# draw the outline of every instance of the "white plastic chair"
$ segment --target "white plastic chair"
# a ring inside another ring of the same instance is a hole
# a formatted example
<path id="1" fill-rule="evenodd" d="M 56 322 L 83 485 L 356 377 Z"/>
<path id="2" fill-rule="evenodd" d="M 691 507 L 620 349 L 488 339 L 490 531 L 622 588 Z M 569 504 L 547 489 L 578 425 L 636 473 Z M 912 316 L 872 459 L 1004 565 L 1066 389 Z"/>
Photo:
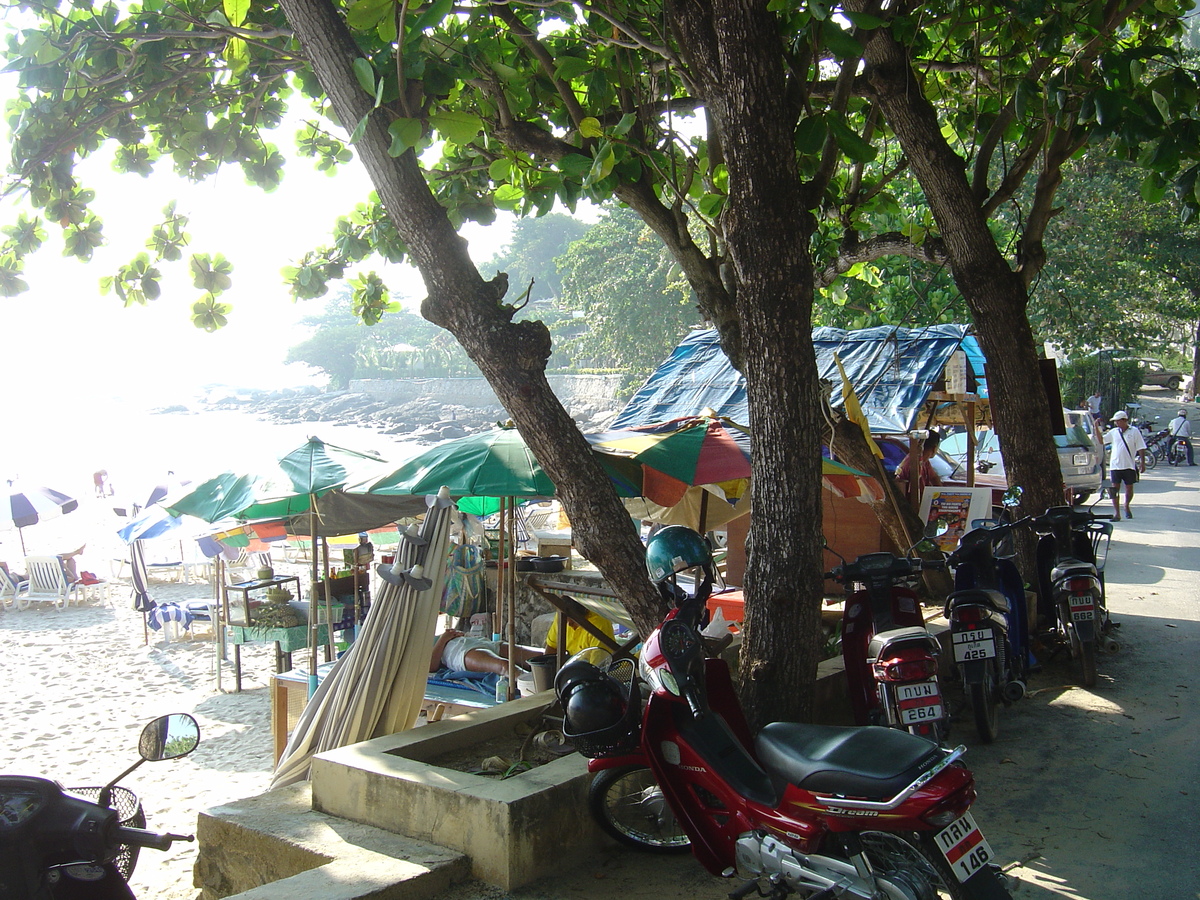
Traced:
<path id="1" fill-rule="evenodd" d="M 18 580 L 5 569 L 0 568 L 0 600 L 5 608 L 25 609 L 29 606 L 28 596 L 29 580 Z"/>
<path id="2" fill-rule="evenodd" d="M 80 603 L 82 596 L 77 585 L 73 585 L 68 582 L 62 561 L 57 556 L 26 556 L 25 564 L 29 582 L 27 602 L 50 602 L 62 610 L 73 600 Z"/>

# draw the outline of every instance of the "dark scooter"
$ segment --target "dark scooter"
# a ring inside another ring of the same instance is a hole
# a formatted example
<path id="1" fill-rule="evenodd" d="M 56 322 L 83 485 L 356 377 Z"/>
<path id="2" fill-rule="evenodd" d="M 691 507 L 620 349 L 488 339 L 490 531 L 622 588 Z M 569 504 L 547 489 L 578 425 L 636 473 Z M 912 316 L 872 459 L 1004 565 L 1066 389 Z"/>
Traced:
<path id="1" fill-rule="evenodd" d="M 918 595 L 898 582 L 917 577 L 923 569 L 944 569 L 946 563 L 880 552 L 862 555 L 825 573 L 825 577 L 848 587 L 861 586 L 845 595 L 841 634 L 841 649 L 855 724 L 878 725 L 903 729 L 941 743 L 948 734 L 949 723 L 938 680 L 940 642 L 927 630 Z"/>
<path id="2" fill-rule="evenodd" d="M 193 841 L 194 836 L 156 833 L 144 829 L 145 819 L 136 795 L 115 784 L 144 762 L 179 758 L 193 751 L 199 742 L 199 728 L 194 718 L 184 713 L 157 718 L 145 726 L 139 741 L 140 760 L 107 785 L 99 788 L 66 788 L 47 778 L 9 775 L 0 776 L 0 896 L 6 900 L 135 900 L 127 881 L 137 861 L 139 848 L 146 847 L 166 851 L 176 840 Z"/>
<path id="3" fill-rule="evenodd" d="M 1049 509 L 1041 515 L 1024 520 L 1039 534 L 1037 549 L 1039 629 L 1039 636 L 1050 644 L 1069 648 L 1071 657 L 1079 662 L 1082 683 L 1090 688 L 1097 680 L 1097 651 L 1116 652 L 1120 646 L 1111 633 L 1115 626 L 1106 607 L 1103 568 L 1113 524 L 1090 510 L 1063 506 Z"/>
<path id="4" fill-rule="evenodd" d="M 973 522 L 973 528 L 965 534 L 946 561 L 954 569 L 954 590 L 947 598 L 944 612 L 950 627 L 955 663 L 970 703 L 977 731 L 982 741 L 991 743 L 998 735 L 999 707 L 1018 701 L 1025 695 L 1030 659 L 1028 622 L 1023 582 L 1013 560 L 996 554 L 997 545 L 1008 537 L 1015 524 L 992 519 Z M 1009 507 L 1018 502 L 1015 495 L 1005 500 Z"/>

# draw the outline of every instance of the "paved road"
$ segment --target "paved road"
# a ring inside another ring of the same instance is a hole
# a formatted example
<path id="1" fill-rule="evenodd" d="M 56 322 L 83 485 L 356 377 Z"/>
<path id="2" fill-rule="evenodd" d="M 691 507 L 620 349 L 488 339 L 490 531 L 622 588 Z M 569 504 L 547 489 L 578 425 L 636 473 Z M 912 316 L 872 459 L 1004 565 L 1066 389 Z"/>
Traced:
<path id="1" fill-rule="evenodd" d="M 1106 571 L 1110 609 L 1119 623 L 1120 652 L 1099 657 L 1100 678 L 1094 689 L 1080 688 L 1069 660 L 1055 660 L 1031 678 L 1032 696 L 1001 712 L 1001 735 L 991 747 L 972 742 L 969 724 L 958 729 L 955 739 L 969 739 L 968 764 L 977 775 L 980 794 L 976 816 L 1002 862 L 1022 862 L 1011 872 L 1021 880 L 1013 897 L 1102 899 L 1131 897 L 1200 898 L 1200 705 L 1197 653 L 1200 636 L 1200 468 L 1159 466 L 1140 481 L 1133 504 L 1134 519 L 1117 522 Z"/>

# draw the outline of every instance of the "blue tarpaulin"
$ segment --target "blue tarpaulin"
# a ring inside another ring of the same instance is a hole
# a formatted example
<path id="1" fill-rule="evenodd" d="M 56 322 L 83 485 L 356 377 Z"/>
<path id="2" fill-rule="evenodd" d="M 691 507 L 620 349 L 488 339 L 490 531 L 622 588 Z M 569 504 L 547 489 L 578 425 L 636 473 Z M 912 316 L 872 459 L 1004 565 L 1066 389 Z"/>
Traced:
<path id="1" fill-rule="evenodd" d="M 953 324 L 910 329 L 884 326 L 854 331 L 823 327 L 812 330 L 819 377 L 834 383 L 832 405 L 841 406 L 841 379 L 833 355 L 838 354 L 874 433 L 899 434 L 916 428 L 919 414 L 932 387 L 943 378 L 944 369 L 952 353 L 961 348 L 967 353 L 969 374 L 975 378 L 974 394 L 987 398 L 983 356 L 976 338 L 968 333 L 968 326 Z M 613 429 L 627 428 L 695 415 L 708 408 L 739 423 L 749 424 L 748 404 L 744 379 L 732 366 L 720 346 L 715 328 L 691 333 L 654 372 L 612 424 Z"/>

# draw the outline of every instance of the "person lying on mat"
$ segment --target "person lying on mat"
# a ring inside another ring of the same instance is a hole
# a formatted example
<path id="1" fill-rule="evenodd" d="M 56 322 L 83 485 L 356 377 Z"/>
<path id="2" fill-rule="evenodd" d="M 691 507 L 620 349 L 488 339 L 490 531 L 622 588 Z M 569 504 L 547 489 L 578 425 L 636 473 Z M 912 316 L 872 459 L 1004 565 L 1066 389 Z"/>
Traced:
<path id="1" fill-rule="evenodd" d="M 506 675 L 508 671 L 508 643 L 469 636 L 456 629 L 448 629 L 438 637 L 432 652 L 429 671 L 433 673 L 444 667 L 454 671 L 480 672 Z M 545 649 L 519 645 L 515 645 L 514 661 L 521 671 L 527 671 L 529 658 L 546 654 Z"/>

